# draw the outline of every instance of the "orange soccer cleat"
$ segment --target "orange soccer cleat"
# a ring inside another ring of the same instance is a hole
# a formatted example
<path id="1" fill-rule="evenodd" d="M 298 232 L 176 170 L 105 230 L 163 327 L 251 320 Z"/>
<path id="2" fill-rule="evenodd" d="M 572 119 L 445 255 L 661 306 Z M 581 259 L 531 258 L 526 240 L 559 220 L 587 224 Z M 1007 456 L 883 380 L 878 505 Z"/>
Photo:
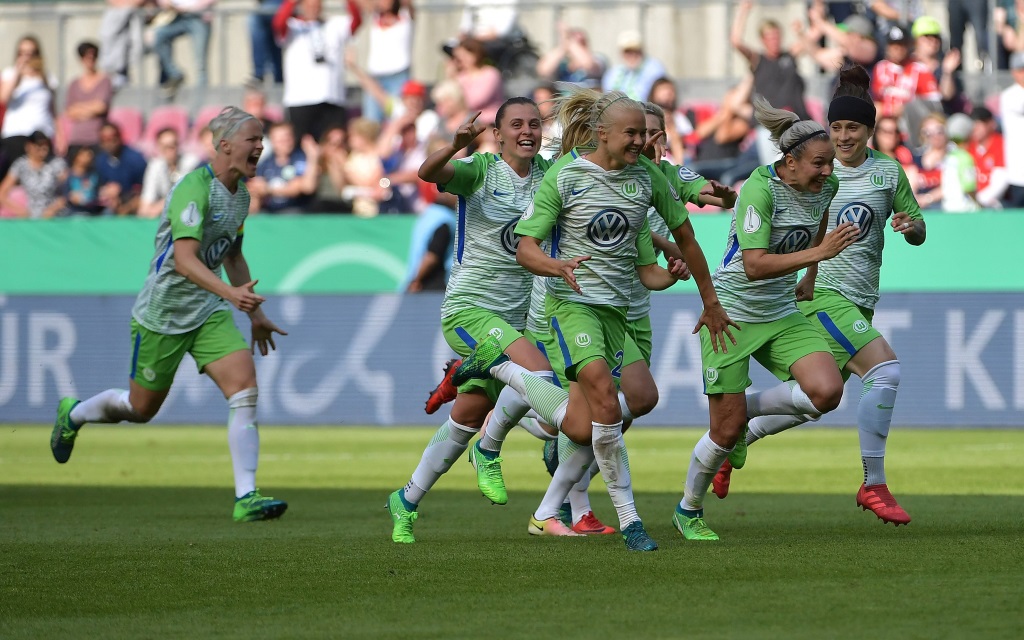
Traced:
<path id="1" fill-rule="evenodd" d="M 604 524 L 596 518 L 591 510 L 581 518 L 580 521 L 572 526 L 572 530 L 578 533 L 586 535 L 606 535 L 615 533 L 615 528 Z"/>
<path id="2" fill-rule="evenodd" d="M 887 523 L 892 523 L 897 526 L 901 524 L 906 525 L 911 522 L 911 518 L 897 502 L 888 489 L 886 483 L 868 486 L 862 485 L 857 493 L 856 504 L 866 510 L 871 510 L 878 518 Z"/>
<path id="3" fill-rule="evenodd" d="M 712 489 L 713 493 L 720 499 L 724 499 L 728 495 L 731 481 L 731 474 L 733 470 L 732 465 L 727 458 L 713 478 Z"/>
<path id="4" fill-rule="evenodd" d="M 451 359 L 446 363 L 444 371 L 444 376 L 442 380 L 431 392 L 425 405 L 425 410 L 427 414 L 433 414 L 443 405 L 454 400 L 458 392 L 457 387 L 452 384 L 451 379 L 457 369 L 462 363 L 462 359 Z"/>

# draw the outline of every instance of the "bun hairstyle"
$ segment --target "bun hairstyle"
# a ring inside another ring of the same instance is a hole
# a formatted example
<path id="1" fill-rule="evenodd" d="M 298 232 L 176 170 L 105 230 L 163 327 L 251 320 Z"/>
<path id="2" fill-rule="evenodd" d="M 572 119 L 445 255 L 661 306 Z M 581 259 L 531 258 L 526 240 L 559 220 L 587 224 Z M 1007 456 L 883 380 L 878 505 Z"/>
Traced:
<path id="1" fill-rule="evenodd" d="M 828 110 L 828 123 L 845 120 L 861 123 L 870 128 L 874 128 L 877 114 L 869 89 L 870 85 L 870 77 L 864 68 L 856 64 L 848 63 L 840 70 L 839 81 Z"/>
<path id="2" fill-rule="evenodd" d="M 807 143 L 813 139 L 828 139 L 828 134 L 821 124 L 811 120 L 801 121 L 795 113 L 787 110 L 774 108 L 763 96 L 758 95 L 753 98 L 754 115 L 758 122 L 770 132 L 772 140 L 784 155 L 792 155 L 796 160 L 800 158 Z"/>
<path id="3" fill-rule="evenodd" d="M 598 130 L 612 121 L 614 114 L 623 109 L 635 109 L 645 113 L 644 104 L 630 98 L 623 92 L 615 91 L 604 93 L 570 84 L 558 83 L 562 94 L 553 100 L 556 105 L 556 117 L 562 132 L 558 142 L 561 156 L 567 154 L 574 148 L 596 149 Z"/>

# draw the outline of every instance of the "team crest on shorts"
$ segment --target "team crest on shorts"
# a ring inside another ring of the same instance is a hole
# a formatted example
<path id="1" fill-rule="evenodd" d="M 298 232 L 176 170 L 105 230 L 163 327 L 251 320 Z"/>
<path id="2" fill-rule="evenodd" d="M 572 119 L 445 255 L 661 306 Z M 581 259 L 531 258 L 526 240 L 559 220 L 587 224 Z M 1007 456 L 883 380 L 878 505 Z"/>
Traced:
<path id="1" fill-rule="evenodd" d="M 584 348 L 590 346 L 591 342 L 591 338 L 588 334 L 584 333 L 576 334 L 575 340 L 576 344 L 580 347 Z"/>
<path id="2" fill-rule="evenodd" d="M 156 379 L 156 374 L 151 368 L 145 367 L 142 371 L 143 376 L 147 381 L 152 382 Z"/>
<path id="3" fill-rule="evenodd" d="M 718 378 L 718 372 L 716 368 L 712 367 L 707 367 L 705 371 L 705 378 L 708 383 L 714 383 Z"/>
<path id="4" fill-rule="evenodd" d="M 861 334 L 867 332 L 870 328 L 868 324 L 865 320 L 859 319 L 853 323 L 852 328 L 856 333 Z"/>
<path id="5" fill-rule="evenodd" d="M 488 335 L 492 336 L 498 340 L 501 340 L 503 336 L 503 332 L 501 328 L 497 327 L 493 327 L 488 331 Z"/>

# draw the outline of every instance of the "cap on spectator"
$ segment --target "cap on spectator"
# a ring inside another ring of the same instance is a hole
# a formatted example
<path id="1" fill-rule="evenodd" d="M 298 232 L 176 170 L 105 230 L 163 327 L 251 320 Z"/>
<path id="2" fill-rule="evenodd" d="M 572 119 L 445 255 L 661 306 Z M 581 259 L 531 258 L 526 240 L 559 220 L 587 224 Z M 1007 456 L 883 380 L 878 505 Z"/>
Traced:
<path id="1" fill-rule="evenodd" d="M 859 14 L 855 14 L 848 17 L 839 27 L 843 31 L 860 35 L 869 38 L 874 39 L 875 36 L 874 27 L 870 20 Z"/>
<path id="2" fill-rule="evenodd" d="M 947 137 L 952 141 L 957 142 L 961 142 L 970 138 L 974 123 L 970 116 L 962 113 L 955 113 L 950 116 L 946 123 Z"/>
<path id="3" fill-rule="evenodd" d="M 1024 51 L 1017 51 L 1011 55 L 1010 59 L 1009 64 L 1011 70 L 1015 70 L 1024 69 Z"/>
<path id="4" fill-rule="evenodd" d="M 887 32 L 887 40 L 889 44 L 899 44 L 908 45 L 912 40 L 912 36 L 910 30 L 904 25 L 892 25 Z"/>
<path id="5" fill-rule="evenodd" d="M 643 51 L 643 41 L 642 36 L 639 31 L 633 30 L 628 30 L 620 33 L 617 40 L 618 46 L 621 51 Z"/>
<path id="6" fill-rule="evenodd" d="M 415 80 L 408 80 L 403 84 L 401 92 L 401 97 L 418 97 L 425 98 L 427 94 L 425 85 Z"/>
<path id="7" fill-rule="evenodd" d="M 914 21 L 911 32 L 914 38 L 925 36 L 932 36 L 941 37 L 942 33 L 942 29 L 940 24 L 934 17 L 928 16 L 922 16 Z"/>

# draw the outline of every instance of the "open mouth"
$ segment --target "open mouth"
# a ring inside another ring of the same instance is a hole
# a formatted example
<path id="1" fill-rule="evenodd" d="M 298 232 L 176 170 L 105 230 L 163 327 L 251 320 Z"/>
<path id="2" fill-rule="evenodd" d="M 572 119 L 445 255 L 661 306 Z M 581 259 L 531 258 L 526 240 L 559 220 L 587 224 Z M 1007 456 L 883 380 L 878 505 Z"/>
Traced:
<path id="1" fill-rule="evenodd" d="M 253 170 L 255 170 L 258 164 L 262 152 L 256 152 L 247 157 L 247 167 Z"/>
<path id="2" fill-rule="evenodd" d="M 518 141 L 517 146 L 522 149 L 531 150 L 536 148 L 536 142 L 532 139 L 523 139 Z"/>
<path id="3" fill-rule="evenodd" d="M 856 145 L 852 144 L 845 144 L 841 143 L 836 145 L 836 150 L 845 153 L 849 153 L 853 151 Z"/>

